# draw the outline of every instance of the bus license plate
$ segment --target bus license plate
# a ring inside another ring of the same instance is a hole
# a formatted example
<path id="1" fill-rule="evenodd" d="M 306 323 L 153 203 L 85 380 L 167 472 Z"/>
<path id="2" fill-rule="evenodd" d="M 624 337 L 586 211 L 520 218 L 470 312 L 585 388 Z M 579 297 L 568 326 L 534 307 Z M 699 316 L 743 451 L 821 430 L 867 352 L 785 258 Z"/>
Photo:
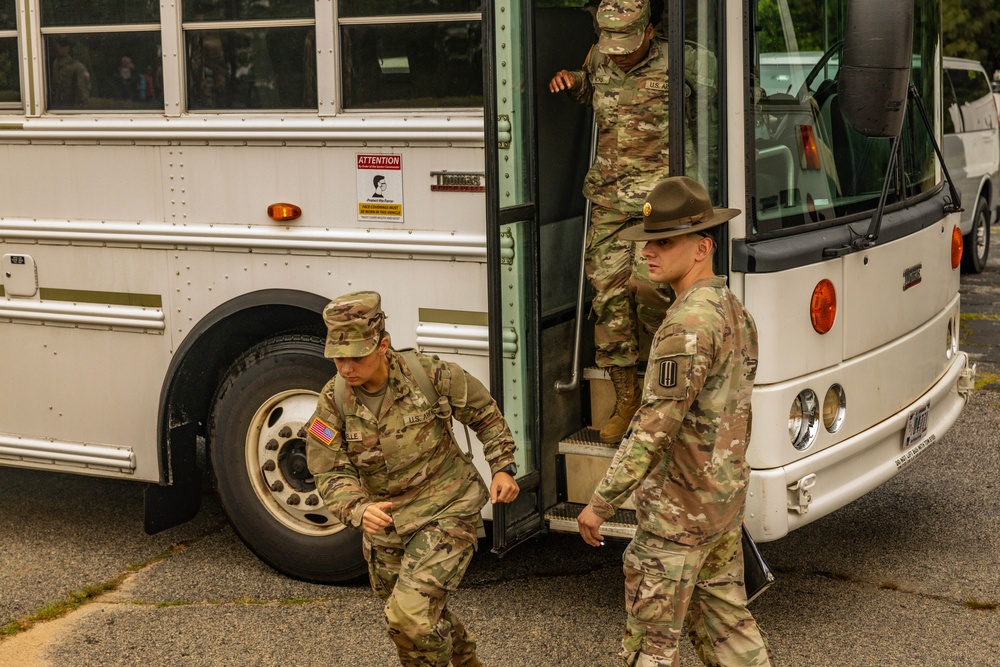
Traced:
<path id="1" fill-rule="evenodd" d="M 926 435 L 929 419 L 930 404 L 929 402 L 921 407 L 910 412 L 908 418 L 903 441 L 903 449 L 908 448 L 919 441 Z"/>

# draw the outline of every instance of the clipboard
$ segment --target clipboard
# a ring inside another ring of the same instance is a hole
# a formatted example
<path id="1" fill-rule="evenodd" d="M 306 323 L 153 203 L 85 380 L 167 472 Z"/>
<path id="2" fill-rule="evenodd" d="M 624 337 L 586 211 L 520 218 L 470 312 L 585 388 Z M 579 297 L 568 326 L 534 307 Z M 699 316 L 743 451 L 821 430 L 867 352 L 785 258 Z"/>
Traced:
<path id="1" fill-rule="evenodd" d="M 762 556 L 756 544 L 753 540 L 744 524 L 742 528 L 742 544 L 744 564 L 744 580 L 748 603 L 753 601 L 769 588 L 775 582 L 775 577 L 771 569 Z"/>

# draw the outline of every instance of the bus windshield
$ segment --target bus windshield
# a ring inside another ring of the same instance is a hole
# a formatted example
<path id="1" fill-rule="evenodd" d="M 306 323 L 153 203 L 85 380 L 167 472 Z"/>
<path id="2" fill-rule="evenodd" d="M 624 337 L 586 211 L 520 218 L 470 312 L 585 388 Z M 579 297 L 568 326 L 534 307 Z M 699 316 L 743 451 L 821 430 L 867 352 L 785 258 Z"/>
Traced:
<path id="1" fill-rule="evenodd" d="M 757 197 L 747 231 L 749 238 L 778 236 L 852 221 L 875 208 L 885 180 L 892 142 L 889 138 L 868 138 L 855 131 L 842 115 L 837 90 L 846 2 L 803 1 L 791 4 L 777 0 L 761 0 L 756 4 L 757 52 L 754 61 L 753 85 L 755 120 L 753 138 Z M 887 199 L 889 206 L 933 189 L 937 182 L 931 137 L 913 108 L 908 109 L 900 154 Z M 924 100 L 935 100 L 934 68 L 922 64 L 939 62 L 938 40 L 926 37 L 937 34 L 938 18 L 919 3 L 916 9 L 911 82 Z"/>

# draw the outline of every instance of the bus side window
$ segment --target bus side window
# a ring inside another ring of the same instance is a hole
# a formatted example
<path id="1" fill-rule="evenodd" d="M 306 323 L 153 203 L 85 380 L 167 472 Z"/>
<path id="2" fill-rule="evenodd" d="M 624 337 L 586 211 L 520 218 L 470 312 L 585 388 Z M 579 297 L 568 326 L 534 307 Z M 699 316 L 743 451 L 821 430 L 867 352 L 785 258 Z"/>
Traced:
<path id="1" fill-rule="evenodd" d="M 19 62 L 20 62 L 18 45 L 15 4 L 15 0 L 1 0 L 0 5 L 0 108 L 11 108 L 22 109 Z"/>
<path id="2" fill-rule="evenodd" d="M 317 109 L 315 57 L 315 4 L 310 0 L 291 0 L 287 2 L 267 4 L 245 0 L 226 2 L 219 0 L 185 0 L 183 4 L 187 106 L 190 110 L 293 109 Z M 260 25 L 270 21 L 275 25 Z"/>
<path id="3" fill-rule="evenodd" d="M 67 3 L 42 2 L 40 12 L 43 40 L 46 83 L 46 102 L 48 110 L 163 110 L 160 31 L 158 7 L 151 3 L 118 3 L 110 13 L 104 5 L 89 2 Z M 96 33 L 91 26 L 100 26 L 105 29 Z"/>
<path id="4" fill-rule="evenodd" d="M 455 108 L 479 108 L 483 105 L 480 3 L 472 0 L 443 0 L 437 3 L 388 0 L 379 3 L 339 0 L 337 7 L 340 33 L 342 85 L 342 107 L 352 109 Z M 391 17 L 402 17 L 394 23 Z"/>

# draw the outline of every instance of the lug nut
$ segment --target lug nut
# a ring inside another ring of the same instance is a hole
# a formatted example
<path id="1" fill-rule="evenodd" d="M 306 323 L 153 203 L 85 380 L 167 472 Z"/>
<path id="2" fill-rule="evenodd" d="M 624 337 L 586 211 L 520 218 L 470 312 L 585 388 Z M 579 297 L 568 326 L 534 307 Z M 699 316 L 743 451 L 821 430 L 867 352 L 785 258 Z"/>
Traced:
<path id="1" fill-rule="evenodd" d="M 261 468 L 265 471 L 272 471 L 276 468 L 276 464 L 274 460 L 266 460 Z"/>
<path id="2" fill-rule="evenodd" d="M 286 439 L 290 437 L 292 432 L 290 427 L 286 425 L 279 431 L 279 437 Z"/>
<path id="3" fill-rule="evenodd" d="M 273 451 L 278 450 L 279 444 L 276 439 L 271 439 L 266 443 L 265 448 L 266 450 Z"/>
<path id="4" fill-rule="evenodd" d="M 315 506 L 319 504 L 319 497 L 315 494 L 310 494 L 305 501 L 306 505 L 311 506 Z"/>
<path id="5" fill-rule="evenodd" d="M 297 494 L 293 494 L 288 497 L 286 503 L 294 506 L 300 504 L 300 498 Z"/>
<path id="6" fill-rule="evenodd" d="M 279 480 L 275 480 L 270 486 L 271 490 L 276 493 L 283 491 L 284 487 L 283 482 Z"/>

